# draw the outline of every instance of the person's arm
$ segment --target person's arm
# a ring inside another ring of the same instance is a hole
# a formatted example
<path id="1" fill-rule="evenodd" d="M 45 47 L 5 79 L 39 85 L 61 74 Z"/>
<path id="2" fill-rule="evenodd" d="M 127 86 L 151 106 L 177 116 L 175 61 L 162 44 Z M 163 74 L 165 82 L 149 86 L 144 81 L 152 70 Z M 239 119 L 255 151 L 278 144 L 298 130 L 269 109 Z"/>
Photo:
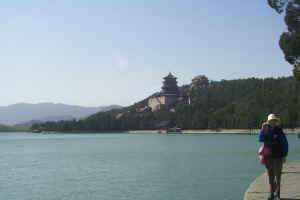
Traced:
<path id="1" fill-rule="evenodd" d="M 265 122 L 262 124 L 262 129 L 260 130 L 258 138 L 260 142 L 264 142 L 265 140 L 265 135 L 264 131 L 267 127 L 268 124 Z"/>
<path id="2" fill-rule="evenodd" d="M 258 140 L 259 138 L 259 142 L 264 142 L 264 137 L 265 139 L 264 135 L 265 137 L 264 130 L 265 129 L 261 129 L 259 133 Z"/>
<path id="3" fill-rule="evenodd" d="M 289 144 L 288 146 L 288 141 L 285 134 L 282 132 L 281 137 L 282 147 L 283 149 L 282 156 L 285 157 L 288 155 L 288 148 Z"/>

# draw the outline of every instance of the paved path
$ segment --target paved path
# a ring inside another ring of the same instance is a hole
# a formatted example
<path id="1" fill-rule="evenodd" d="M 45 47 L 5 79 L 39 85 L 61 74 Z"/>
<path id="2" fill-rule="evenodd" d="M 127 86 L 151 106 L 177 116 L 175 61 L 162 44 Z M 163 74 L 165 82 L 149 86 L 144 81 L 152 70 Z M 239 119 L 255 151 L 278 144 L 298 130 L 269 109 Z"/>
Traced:
<path id="1" fill-rule="evenodd" d="M 300 200 L 300 161 L 296 161 L 298 162 L 287 163 L 289 164 L 284 164 L 281 183 L 281 199 L 284 200 Z M 267 198 L 269 194 L 269 189 L 268 180 L 265 172 L 264 174 L 257 178 L 250 186 L 245 194 L 244 199 L 245 200 L 267 200 Z"/>

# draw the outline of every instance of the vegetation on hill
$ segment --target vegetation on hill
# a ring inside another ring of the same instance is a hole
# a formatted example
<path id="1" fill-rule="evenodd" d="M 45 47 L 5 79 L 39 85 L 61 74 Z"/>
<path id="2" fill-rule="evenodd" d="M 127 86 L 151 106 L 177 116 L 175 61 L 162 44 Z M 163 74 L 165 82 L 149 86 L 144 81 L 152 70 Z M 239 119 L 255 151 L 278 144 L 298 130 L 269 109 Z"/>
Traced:
<path id="1" fill-rule="evenodd" d="M 298 103 L 300 99 L 300 89 L 299 84 L 289 77 L 290 78 L 280 78 L 276 79 L 270 78 L 264 80 L 254 78 L 228 81 L 224 80 L 219 82 L 212 82 L 210 88 L 202 88 L 195 90 L 192 94 L 192 105 L 182 107 L 177 113 L 178 118 L 177 120 L 178 124 L 184 128 L 193 128 L 197 129 L 208 128 L 212 129 L 225 128 L 258 128 L 266 118 L 267 114 L 272 112 L 280 115 L 281 117 L 283 126 L 293 128 L 300 125 L 300 104 Z"/>
<path id="2" fill-rule="evenodd" d="M 0 125 L 0 132 L 13 132 L 26 131 L 30 131 L 31 126 L 29 125 L 18 125 L 12 126 Z"/>
<path id="3" fill-rule="evenodd" d="M 11 127 L 3 125 L 0 124 L 0 132 L 4 132 L 5 130 L 5 132 L 9 131 L 13 131 L 15 130 Z"/>
<path id="4" fill-rule="evenodd" d="M 281 78 L 271 78 L 263 79 L 253 78 L 233 80 L 210 81 L 209 84 L 193 86 L 187 85 L 180 88 L 186 96 L 190 96 L 190 103 L 180 102 L 174 107 L 158 110 L 153 112 L 147 106 L 148 98 L 128 107 L 95 114 L 83 120 L 79 120 L 52 122 L 48 122 L 41 124 L 35 124 L 30 128 L 52 131 L 107 131 L 130 130 L 157 129 L 175 126 L 176 125 L 184 129 L 218 129 L 222 128 L 233 129 L 242 129 L 259 128 L 262 122 L 266 120 L 267 114 L 272 112 L 280 115 L 283 127 L 292 128 L 300 126 L 300 85 L 291 77 L 285 77 Z"/>

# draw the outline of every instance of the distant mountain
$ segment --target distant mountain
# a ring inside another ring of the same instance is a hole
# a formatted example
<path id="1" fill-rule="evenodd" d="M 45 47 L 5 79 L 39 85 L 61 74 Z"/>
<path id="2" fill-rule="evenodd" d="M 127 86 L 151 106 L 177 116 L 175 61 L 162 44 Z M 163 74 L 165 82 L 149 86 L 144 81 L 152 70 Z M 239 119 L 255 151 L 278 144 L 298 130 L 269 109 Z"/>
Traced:
<path id="1" fill-rule="evenodd" d="M 94 107 L 87 107 L 71 105 L 50 103 L 44 103 L 34 104 L 24 103 L 21 103 L 8 106 L 0 106 L 0 124 L 9 125 L 20 124 L 28 122 L 32 120 L 45 121 L 49 121 L 70 120 L 76 118 L 76 119 L 83 118 L 95 113 L 107 111 L 109 110 L 121 108 L 122 107 L 117 105 Z"/>

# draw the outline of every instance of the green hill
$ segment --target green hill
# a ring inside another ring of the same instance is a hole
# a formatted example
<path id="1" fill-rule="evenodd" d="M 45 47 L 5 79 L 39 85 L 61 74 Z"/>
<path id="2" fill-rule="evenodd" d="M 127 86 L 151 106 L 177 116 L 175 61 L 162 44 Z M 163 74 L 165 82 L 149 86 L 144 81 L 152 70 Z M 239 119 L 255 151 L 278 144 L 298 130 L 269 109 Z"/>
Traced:
<path id="1" fill-rule="evenodd" d="M 0 132 L 17 132 L 30 131 L 31 126 L 29 125 L 18 125 L 12 126 L 0 125 Z"/>
<path id="2" fill-rule="evenodd" d="M 15 130 L 11 127 L 3 125 L 0 125 L 0 132 L 6 132 L 13 131 Z"/>
<path id="3" fill-rule="evenodd" d="M 181 95 L 185 100 L 180 100 L 174 106 L 161 109 L 153 112 L 147 106 L 149 97 L 131 106 L 124 108 L 95 114 L 83 120 L 64 121 L 56 122 L 49 122 L 42 124 L 33 124 L 32 129 L 40 128 L 45 130 L 68 131 L 103 131 L 155 129 L 176 126 L 186 129 L 217 129 L 221 128 L 236 129 L 258 128 L 266 118 L 267 114 L 272 112 L 280 115 L 282 122 L 282 126 L 286 128 L 300 127 L 300 85 L 291 77 L 283 77 L 281 78 L 270 78 L 264 79 L 253 78 L 233 80 L 211 81 L 204 83 L 186 85 L 179 88 Z"/>

